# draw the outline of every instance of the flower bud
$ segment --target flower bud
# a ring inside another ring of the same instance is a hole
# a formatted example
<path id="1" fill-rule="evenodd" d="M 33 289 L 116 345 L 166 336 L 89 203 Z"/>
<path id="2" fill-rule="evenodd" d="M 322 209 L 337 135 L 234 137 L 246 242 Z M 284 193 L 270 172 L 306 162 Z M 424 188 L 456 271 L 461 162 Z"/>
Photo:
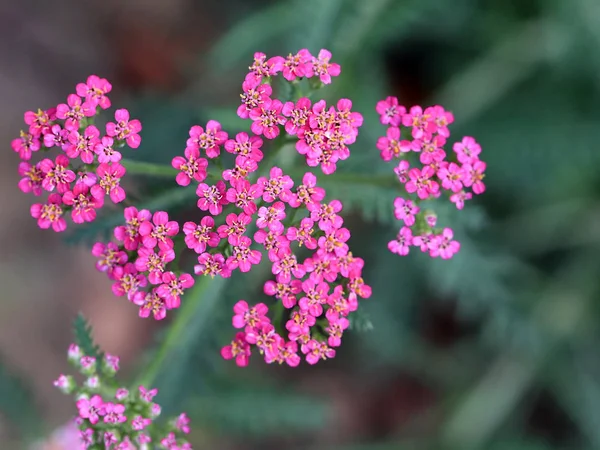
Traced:
<path id="1" fill-rule="evenodd" d="M 71 344 L 68 350 L 68 358 L 69 362 L 78 366 L 80 362 L 80 360 L 83 355 L 83 353 L 79 347 L 75 344 Z"/>
<path id="2" fill-rule="evenodd" d="M 70 394 L 75 390 L 76 384 L 72 376 L 66 376 L 62 374 L 53 382 L 54 386 L 58 388 L 62 392 L 66 394 Z"/>
<path id="3" fill-rule="evenodd" d="M 80 370 L 82 374 L 87 375 L 93 375 L 96 371 L 96 360 L 94 357 L 88 356 L 83 356 L 80 360 Z"/>

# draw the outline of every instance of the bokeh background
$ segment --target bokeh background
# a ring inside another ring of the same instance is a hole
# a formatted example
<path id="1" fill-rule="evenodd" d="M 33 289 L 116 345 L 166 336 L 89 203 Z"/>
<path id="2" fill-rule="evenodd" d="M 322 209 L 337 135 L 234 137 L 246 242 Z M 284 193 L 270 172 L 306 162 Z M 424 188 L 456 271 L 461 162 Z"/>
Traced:
<path id="1" fill-rule="evenodd" d="M 72 338 L 70 323 L 81 310 L 93 325 L 95 339 L 108 352 L 121 355 L 125 380 L 133 378 L 152 358 L 170 324 L 139 320 L 135 307 L 111 294 L 109 281 L 94 269 L 89 245 L 111 225 L 111 210 L 95 224 L 64 237 L 39 230 L 28 214 L 32 199 L 16 189 L 18 157 L 10 151 L 10 140 L 19 135 L 23 111 L 58 104 L 91 72 L 111 79 L 113 104 L 124 104 L 144 123 L 143 142 L 134 158 L 164 164 L 183 151 L 189 126 L 215 118 L 231 133 L 248 126 L 235 117 L 241 82 L 255 51 L 286 55 L 306 46 L 312 53 L 327 47 L 342 66 L 342 75 L 323 91 L 325 99 L 350 98 L 366 120 L 351 156 L 327 182 L 327 189 L 346 203 L 354 253 L 366 259 L 365 279 L 375 290 L 371 299 L 364 301 L 338 357 L 329 363 L 295 369 L 266 366 L 257 359 L 246 371 L 220 360 L 218 351 L 231 337 L 230 308 L 239 297 L 256 302 L 268 273 L 261 269 L 226 283 L 212 283 L 188 309 L 176 342 L 164 356 L 163 367 L 149 366 L 166 413 L 188 410 L 193 419 L 195 448 L 232 450 L 273 449 L 357 450 L 450 449 L 537 450 L 600 448 L 600 310 L 599 293 L 600 253 L 600 3 L 596 0 L 226 0 L 61 0 L 0 2 L 0 135 L 7 150 L 0 155 L 0 448 L 20 449 L 66 422 L 74 411 L 72 402 L 54 390 L 50 382 L 67 369 L 65 351 Z M 384 132 L 373 109 L 378 99 L 395 94 L 405 106 L 440 104 L 455 113 L 452 142 L 470 134 L 480 142 L 488 165 L 487 192 L 458 212 L 447 206 L 436 207 L 442 223 L 451 224 L 462 243 L 462 251 L 452 261 L 437 261 L 417 253 L 401 259 L 385 249 L 399 225 L 393 218 L 391 201 L 398 193 L 391 188 L 348 180 L 387 177 L 392 167 L 381 162 L 374 142 Z M 130 191 L 144 201 L 157 197 L 179 218 L 195 217 L 193 199 L 168 197 L 175 182 L 136 177 Z"/>

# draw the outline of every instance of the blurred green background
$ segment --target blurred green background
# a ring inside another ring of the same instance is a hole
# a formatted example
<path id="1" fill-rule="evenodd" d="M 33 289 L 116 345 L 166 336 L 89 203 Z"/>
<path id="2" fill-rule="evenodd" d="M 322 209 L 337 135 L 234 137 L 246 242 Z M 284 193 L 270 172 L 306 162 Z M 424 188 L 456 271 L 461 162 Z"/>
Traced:
<path id="1" fill-rule="evenodd" d="M 366 260 L 364 278 L 373 288 L 373 297 L 363 301 L 335 361 L 294 369 L 264 365 L 257 357 L 245 371 L 220 359 L 219 350 L 232 336 L 230 307 L 239 299 L 261 302 L 262 284 L 269 275 L 268 265 L 230 280 L 202 283 L 188 295 L 170 325 L 179 331 L 168 339 L 166 323 L 152 328 L 154 337 L 140 342 L 137 360 L 127 367 L 131 375 L 146 367 L 141 379 L 158 386 L 165 414 L 187 410 L 193 419 L 196 449 L 311 449 L 319 450 L 448 449 L 539 450 L 600 448 L 600 303 L 598 299 L 600 284 L 600 151 L 600 2 L 596 0 L 401 0 L 195 1 L 177 2 L 179 14 L 161 29 L 148 25 L 142 15 L 106 21 L 120 24 L 119 60 L 112 65 L 114 87 L 144 126 L 142 145 L 135 155 L 138 160 L 166 164 L 183 151 L 189 126 L 216 118 L 230 134 L 250 127 L 235 116 L 243 77 L 255 51 L 286 55 L 305 47 L 316 54 L 321 47 L 331 50 L 343 73 L 321 92 L 326 99 L 349 98 L 366 119 L 349 160 L 340 163 L 334 176 L 318 176 L 330 196 L 342 199 L 352 236 L 351 251 Z M 388 183 L 392 168 L 381 161 L 374 142 L 386 132 L 374 110 L 376 101 L 395 94 L 405 106 L 441 104 L 456 115 L 450 143 L 472 135 L 483 145 L 482 159 L 487 162 L 486 192 L 457 212 L 450 203 L 435 205 L 440 223 L 451 225 L 462 244 L 461 252 L 450 261 L 433 260 L 420 252 L 402 258 L 389 253 L 386 246 L 400 226 L 393 216 L 392 200 L 401 192 Z M 28 403 L 27 379 L 7 363 L 0 376 L 0 405 L 13 437 L 32 430 L 36 391 Z M 176 187 L 173 181 L 138 178 L 134 189 L 141 205 L 166 208 L 181 219 L 196 216 L 193 198 Z M 107 233 L 115 218 L 107 213 L 103 219 L 68 236 L 69 243 L 82 246 Z M 64 82 L 67 89 L 86 74 L 73 73 Z M 303 173 L 303 163 L 297 159 L 292 173 Z M 137 322 L 135 307 L 122 314 Z M 52 326 L 66 330 L 64 316 Z M 56 426 L 58 418 L 41 411 Z M 11 385 L 17 376 L 22 390 Z"/>

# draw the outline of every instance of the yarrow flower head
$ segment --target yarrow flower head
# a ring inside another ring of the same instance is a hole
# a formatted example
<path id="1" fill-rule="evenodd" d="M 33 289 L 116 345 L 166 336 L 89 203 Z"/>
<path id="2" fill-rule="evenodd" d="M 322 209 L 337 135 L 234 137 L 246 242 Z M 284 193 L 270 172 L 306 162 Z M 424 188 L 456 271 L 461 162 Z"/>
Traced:
<path id="1" fill-rule="evenodd" d="M 417 105 L 408 109 L 399 104 L 397 97 L 389 97 L 377 103 L 376 108 L 381 123 L 388 126 L 386 135 L 379 138 L 377 145 L 383 160 L 396 163 L 394 171 L 409 198 L 397 197 L 394 203 L 394 212 L 397 219 L 404 222 L 396 239 L 389 242 L 388 247 L 391 252 L 401 255 L 407 255 L 412 246 L 420 247 L 421 251 L 429 253 L 431 257 L 451 258 L 460 248 L 460 244 L 453 239 L 453 231 L 449 228 L 436 228 L 437 221 L 435 216 L 421 209 L 421 203 L 439 198 L 444 193 L 459 210 L 463 209 L 466 201 L 486 190 L 483 181 L 487 164 L 479 159 L 481 148 L 473 137 L 468 136 L 453 144 L 453 155 L 443 149 L 450 134 L 448 126 L 454 121 L 454 115 L 438 105 L 424 108 Z M 416 152 L 419 157 L 412 157 Z M 415 159 L 420 164 L 414 165 Z"/>
<path id="2" fill-rule="evenodd" d="M 127 109 L 120 109 L 115 112 L 116 122 L 108 122 L 105 136 L 92 122 L 101 111 L 112 107 L 108 95 L 113 88 L 108 81 L 95 75 L 90 75 L 85 82 L 77 84 L 75 93 L 68 95 L 67 101 L 47 110 L 27 111 L 23 117 L 29 131 L 22 131 L 20 137 L 12 141 L 12 146 L 23 161 L 19 165 L 20 182 L 19 187 L 23 192 L 41 196 L 45 191 L 49 193 L 47 199 L 33 205 L 30 212 L 41 228 L 50 228 L 60 233 L 67 228 L 66 218 L 70 216 L 75 224 L 94 221 L 96 217 L 96 211 L 104 205 L 104 196 L 108 196 L 113 203 L 125 201 L 126 193 L 120 182 L 127 170 L 120 163 L 122 156 L 117 149 L 126 145 L 136 149 L 140 144 L 141 123 L 135 119 L 130 119 Z M 36 163 L 30 162 L 36 153 L 44 156 Z"/>

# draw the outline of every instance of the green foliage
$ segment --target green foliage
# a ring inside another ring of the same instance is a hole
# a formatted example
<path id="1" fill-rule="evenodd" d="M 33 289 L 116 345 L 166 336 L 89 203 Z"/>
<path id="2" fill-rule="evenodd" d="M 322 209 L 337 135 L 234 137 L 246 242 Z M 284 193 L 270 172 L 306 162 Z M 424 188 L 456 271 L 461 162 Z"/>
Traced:
<path id="1" fill-rule="evenodd" d="M 73 323 L 73 331 L 75 339 L 75 343 L 80 347 L 84 355 L 96 358 L 97 364 L 100 364 L 104 355 L 101 349 L 94 341 L 92 333 L 93 332 L 92 327 L 82 314 L 79 312 Z"/>
<path id="2" fill-rule="evenodd" d="M 7 419 L 11 425 L 15 427 L 23 438 L 28 439 L 34 437 L 39 434 L 42 428 L 42 422 L 40 412 L 35 402 L 33 394 L 30 388 L 27 384 L 25 374 L 17 374 L 9 367 L 7 362 L 2 358 L 0 358 L 0 415 Z"/>

